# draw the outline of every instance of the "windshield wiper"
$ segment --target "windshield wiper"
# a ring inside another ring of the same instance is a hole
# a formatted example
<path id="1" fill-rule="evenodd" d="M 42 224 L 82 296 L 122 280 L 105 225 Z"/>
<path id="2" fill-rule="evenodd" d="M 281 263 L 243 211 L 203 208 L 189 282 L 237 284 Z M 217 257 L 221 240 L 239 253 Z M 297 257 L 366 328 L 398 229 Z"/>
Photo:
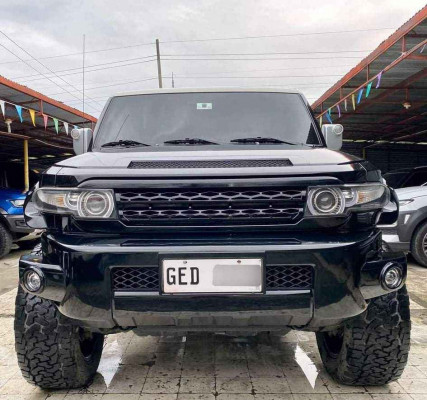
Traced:
<path id="1" fill-rule="evenodd" d="M 121 140 L 117 141 L 107 142 L 100 147 L 132 147 L 145 146 L 149 146 L 149 145 L 139 142 L 132 140 Z"/>
<path id="2" fill-rule="evenodd" d="M 176 139 L 165 141 L 164 144 L 187 145 L 217 145 L 217 143 L 202 139 L 196 138 L 186 138 L 184 139 Z"/>
<path id="3" fill-rule="evenodd" d="M 248 144 L 279 144 L 298 145 L 303 145 L 308 146 L 307 144 L 295 142 L 285 141 L 279 139 L 268 137 L 254 137 L 252 138 L 242 138 L 234 139 L 230 141 L 231 143 Z"/>

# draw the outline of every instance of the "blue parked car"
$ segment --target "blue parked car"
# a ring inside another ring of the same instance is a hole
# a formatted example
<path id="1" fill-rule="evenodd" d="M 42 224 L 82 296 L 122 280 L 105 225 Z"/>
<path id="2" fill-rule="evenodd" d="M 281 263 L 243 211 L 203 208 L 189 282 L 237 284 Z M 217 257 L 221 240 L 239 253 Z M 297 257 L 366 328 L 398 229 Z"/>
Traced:
<path id="1" fill-rule="evenodd" d="M 9 253 L 14 242 L 22 249 L 34 247 L 34 235 L 28 236 L 35 231 L 25 223 L 23 212 L 23 206 L 26 195 L 23 191 L 23 169 L 21 165 L 5 164 L 0 164 L 0 259 Z M 30 182 L 33 183 L 37 177 L 35 173 L 31 171 L 30 176 Z"/>

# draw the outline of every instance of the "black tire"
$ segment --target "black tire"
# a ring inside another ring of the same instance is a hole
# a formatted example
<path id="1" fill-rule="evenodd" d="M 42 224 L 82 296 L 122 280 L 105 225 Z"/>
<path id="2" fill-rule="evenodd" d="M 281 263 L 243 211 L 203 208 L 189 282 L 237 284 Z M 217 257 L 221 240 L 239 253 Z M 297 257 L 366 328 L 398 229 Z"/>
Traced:
<path id="1" fill-rule="evenodd" d="M 418 227 L 415 231 L 412 238 L 411 245 L 411 253 L 417 262 L 423 266 L 427 268 L 427 221 Z"/>
<path id="2" fill-rule="evenodd" d="M 10 252 L 13 242 L 12 234 L 10 232 L 7 227 L 3 225 L 4 224 L 0 222 L 0 258 L 1 258 L 5 256 Z"/>
<path id="3" fill-rule="evenodd" d="M 53 302 L 25 293 L 20 287 L 16 298 L 15 321 L 15 347 L 18 359 L 18 363 L 24 378 L 30 383 L 45 389 L 68 389 L 86 386 L 92 381 L 98 367 L 103 347 L 104 335 L 97 333 L 90 333 L 76 326 L 71 325 L 68 319 L 60 314 Z"/>
<path id="4" fill-rule="evenodd" d="M 361 315 L 346 322 L 342 328 L 334 332 L 322 332 L 316 333 L 317 341 L 321 357 L 324 365 L 329 374 L 339 383 L 347 385 L 383 385 L 398 379 L 401 375 L 407 363 L 410 345 L 410 335 L 411 325 L 410 321 L 409 298 L 405 287 L 397 291 L 371 300 L 367 310 Z"/>

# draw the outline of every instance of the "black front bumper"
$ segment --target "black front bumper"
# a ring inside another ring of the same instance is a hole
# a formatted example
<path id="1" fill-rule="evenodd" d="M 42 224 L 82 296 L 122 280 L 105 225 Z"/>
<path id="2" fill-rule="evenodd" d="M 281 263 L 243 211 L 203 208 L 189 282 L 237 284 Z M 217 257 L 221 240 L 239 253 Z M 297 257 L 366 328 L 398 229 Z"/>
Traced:
<path id="1" fill-rule="evenodd" d="M 400 263 L 406 279 L 406 259 L 402 253 L 380 253 L 381 235 L 379 231 L 346 235 L 322 235 L 322 239 L 293 235 L 292 240 L 281 237 L 244 244 L 238 241 L 228 240 L 224 243 L 217 242 L 210 244 L 190 245 L 177 239 L 173 244 L 152 240 L 146 243 L 137 241 L 129 246 L 129 241 L 119 237 L 101 237 L 85 239 L 76 235 L 43 235 L 42 240 L 43 256 L 23 256 L 20 261 L 20 281 L 29 267 L 43 272 L 45 287 L 38 295 L 55 301 L 61 313 L 75 320 L 82 325 L 98 329 L 137 327 L 146 331 L 179 330 L 271 330 L 292 327 L 313 330 L 333 326 L 364 311 L 370 298 L 388 293 L 380 284 L 381 271 L 388 262 Z M 150 268 L 159 267 L 162 258 L 244 258 L 250 257 L 261 257 L 265 265 L 312 265 L 314 270 L 313 286 L 309 289 L 299 290 L 265 291 L 259 294 L 193 295 L 164 295 L 159 291 L 119 292 L 112 289 L 112 268 L 129 267 Z"/>

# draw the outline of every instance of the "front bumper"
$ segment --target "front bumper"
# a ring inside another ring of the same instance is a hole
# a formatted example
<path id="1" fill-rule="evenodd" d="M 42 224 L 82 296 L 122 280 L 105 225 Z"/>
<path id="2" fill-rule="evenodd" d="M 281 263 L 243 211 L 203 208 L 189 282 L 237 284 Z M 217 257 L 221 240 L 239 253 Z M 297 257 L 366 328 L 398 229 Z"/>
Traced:
<path id="1" fill-rule="evenodd" d="M 151 240 L 145 242 L 137 241 L 128 245 L 129 241 L 119 237 L 98 237 L 87 239 L 73 235 L 61 235 L 43 234 L 42 239 L 43 256 L 28 255 L 20 258 L 20 275 L 21 287 L 25 271 L 32 267 L 44 275 L 44 288 L 38 295 L 56 302 L 61 313 L 83 325 L 96 329 L 109 329 L 137 327 L 146 331 L 189 330 L 271 330 L 292 327 L 314 330 L 338 325 L 344 320 L 359 314 L 366 309 L 369 299 L 388 293 L 380 284 L 381 272 L 386 264 L 392 262 L 400 263 L 406 279 L 406 259 L 402 253 L 380 253 L 381 232 L 376 231 L 345 235 L 323 235 L 321 240 L 304 236 L 293 235 L 292 241 L 281 237 L 257 240 L 253 245 L 231 240 L 201 245 L 189 245 L 178 239 L 174 243 Z M 139 268 L 159 266 L 162 258 L 210 258 L 214 257 L 233 258 L 244 258 L 249 256 L 262 258 L 265 265 L 282 265 L 309 264 L 314 266 L 313 286 L 308 290 L 287 290 L 254 294 L 194 295 L 163 295 L 159 291 L 119 293 L 112 290 L 111 273 L 113 268 L 134 266 Z"/>
<path id="2" fill-rule="evenodd" d="M 24 234 L 28 234 L 34 231 L 34 229 L 30 228 L 26 223 L 23 215 L 19 215 L 8 214 L 4 215 L 3 215 L 10 231 L 13 233 Z"/>

